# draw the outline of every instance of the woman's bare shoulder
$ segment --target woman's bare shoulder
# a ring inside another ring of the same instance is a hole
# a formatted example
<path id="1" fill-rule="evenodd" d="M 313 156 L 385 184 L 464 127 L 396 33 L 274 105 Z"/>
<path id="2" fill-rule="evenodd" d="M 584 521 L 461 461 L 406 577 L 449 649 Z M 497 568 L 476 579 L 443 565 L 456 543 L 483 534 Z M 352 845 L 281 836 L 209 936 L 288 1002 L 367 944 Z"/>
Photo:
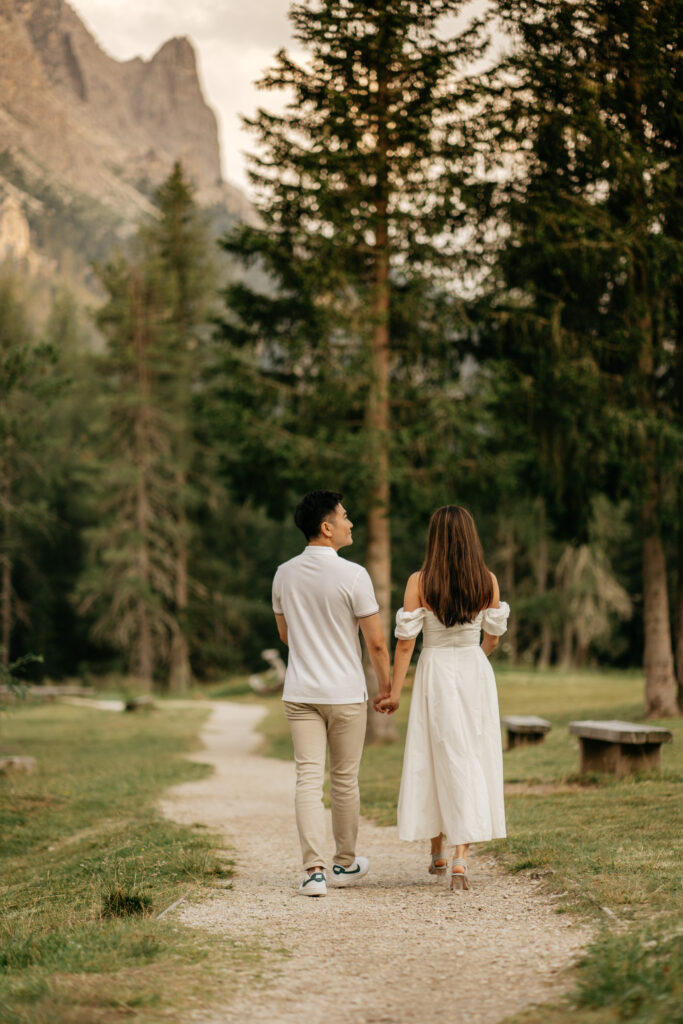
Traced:
<path id="1" fill-rule="evenodd" d="M 492 599 L 489 607 L 498 607 L 500 602 L 500 593 L 499 586 L 497 578 L 494 573 L 488 570 L 490 575 L 493 586 L 493 590 Z"/>
<path id="2" fill-rule="evenodd" d="M 421 578 L 421 571 L 415 571 L 408 579 L 405 590 L 403 606 L 406 611 L 412 611 L 421 606 L 421 588 L 420 584 Z"/>

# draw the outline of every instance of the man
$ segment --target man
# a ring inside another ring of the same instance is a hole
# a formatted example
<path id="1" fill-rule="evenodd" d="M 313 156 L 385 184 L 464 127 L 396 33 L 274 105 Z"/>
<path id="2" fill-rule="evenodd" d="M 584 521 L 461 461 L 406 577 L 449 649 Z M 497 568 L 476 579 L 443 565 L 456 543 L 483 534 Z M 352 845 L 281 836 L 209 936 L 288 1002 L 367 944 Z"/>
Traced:
<path id="1" fill-rule="evenodd" d="M 390 661 L 372 583 L 365 568 L 337 556 L 340 549 L 352 543 L 352 525 L 341 502 L 343 495 L 329 490 L 306 493 L 295 510 L 295 521 L 309 542 L 302 553 L 279 567 L 273 581 L 273 607 L 281 640 L 290 647 L 283 694 L 284 708 L 290 724 L 296 764 L 295 808 L 305 875 L 298 892 L 308 896 L 326 896 L 325 818 L 322 797 L 326 752 L 329 748 L 333 832 L 336 846 L 330 879 L 332 885 L 344 886 L 364 876 L 370 867 L 367 858 L 355 856 L 359 817 L 358 771 L 366 730 L 367 697 L 358 630 L 359 624 L 383 695 L 390 693 Z"/>

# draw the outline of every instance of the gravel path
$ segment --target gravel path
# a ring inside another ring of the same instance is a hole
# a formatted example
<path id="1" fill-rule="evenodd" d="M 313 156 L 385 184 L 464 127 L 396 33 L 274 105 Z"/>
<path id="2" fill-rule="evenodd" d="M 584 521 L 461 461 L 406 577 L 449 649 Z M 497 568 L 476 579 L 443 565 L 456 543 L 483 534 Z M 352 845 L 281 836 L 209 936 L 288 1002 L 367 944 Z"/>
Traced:
<path id="1" fill-rule="evenodd" d="M 220 990 L 212 993 L 214 1009 L 191 1017 L 202 1024 L 291 1024 L 442 1024 L 494 1024 L 528 1004 L 555 998 L 563 988 L 565 970 L 590 937 L 588 929 L 554 913 L 553 901 L 540 894 L 537 883 L 527 877 L 506 875 L 486 854 L 471 853 L 471 892 L 449 892 L 446 880 L 428 876 L 426 844 L 399 842 L 395 828 L 383 828 L 361 821 L 358 852 L 370 857 L 371 873 L 356 887 L 329 891 L 325 899 L 302 898 L 295 890 L 300 880 L 299 848 L 293 813 L 294 765 L 254 755 L 260 739 L 253 730 L 265 711 L 256 705 L 215 704 L 202 738 L 207 749 L 194 757 L 215 767 L 212 777 L 175 787 L 161 806 L 166 815 L 182 823 L 202 823 L 220 830 L 236 852 L 237 871 L 233 889 L 218 891 L 211 899 L 182 907 L 177 912 L 182 923 L 242 942 L 261 941 L 268 950 L 286 949 L 289 953 L 265 953 L 271 964 L 259 982 L 241 985 L 230 1001 L 222 1000 Z"/>

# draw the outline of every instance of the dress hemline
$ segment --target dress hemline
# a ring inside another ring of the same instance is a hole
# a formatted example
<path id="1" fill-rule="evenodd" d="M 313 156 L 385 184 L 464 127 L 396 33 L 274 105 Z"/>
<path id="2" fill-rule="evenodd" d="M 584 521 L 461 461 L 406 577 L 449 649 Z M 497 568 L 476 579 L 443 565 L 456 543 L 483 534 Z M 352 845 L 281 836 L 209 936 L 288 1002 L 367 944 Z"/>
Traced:
<path id="1" fill-rule="evenodd" d="M 442 829 L 441 832 L 446 835 L 446 842 L 450 845 L 463 845 L 490 841 L 507 838 L 506 831 L 494 834 L 476 834 L 477 837 L 452 839 Z M 399 840 L 406 842 L 413 842 L 431 840 L 434 836 L 438 834 L 438 830 L 431 834 L 421 834 L 408 837 L 399 833 L 398 836 Z"/>

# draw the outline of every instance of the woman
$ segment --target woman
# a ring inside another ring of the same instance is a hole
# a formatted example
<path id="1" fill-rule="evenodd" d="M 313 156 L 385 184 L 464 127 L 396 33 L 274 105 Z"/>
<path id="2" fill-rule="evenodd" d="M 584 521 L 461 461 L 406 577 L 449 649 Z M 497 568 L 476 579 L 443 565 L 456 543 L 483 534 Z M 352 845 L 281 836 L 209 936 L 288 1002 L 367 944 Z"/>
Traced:
<path id="1" fill-rule="evenodd" d="M 451 868 L 451 888 L 470 889 L 466 860 L 469 843 L 505 837 L 501 736 L 495 678 L 487 658 L 506 629 L 510 606 L 500 601 L 497 578 L 487 569 L 474 520 L 466 509 L 450 505 L 436 510 L 430 521 L 426 555 L 422 569 L 409 577 L 402 608 L 397 613 L 395 634 L 397 638 L 391 695 L 375 700 L 376 709 L 390 714 L 396 712 L 417 636 L 423 629 L 423 646 L 415 674 L 398 807 L 398 834 L 405 841 L 431 838 L 431 874 L 445 875 L 447 867 L 443 839 L 456 846 Z"/>

